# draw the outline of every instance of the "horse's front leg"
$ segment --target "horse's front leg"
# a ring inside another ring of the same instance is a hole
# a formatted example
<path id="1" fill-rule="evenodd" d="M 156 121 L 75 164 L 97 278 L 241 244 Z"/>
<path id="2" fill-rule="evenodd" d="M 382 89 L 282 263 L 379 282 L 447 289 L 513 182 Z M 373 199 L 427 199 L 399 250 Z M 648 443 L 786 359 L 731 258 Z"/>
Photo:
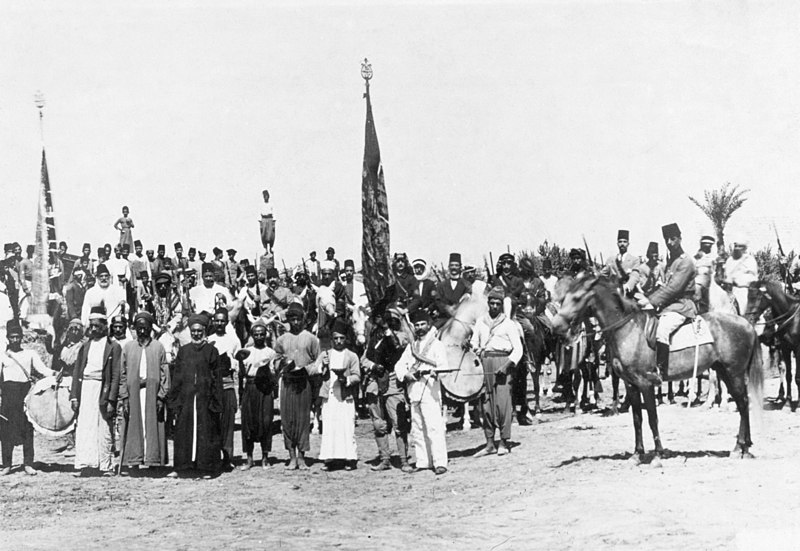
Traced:
<path id="1" fill-rule="evenodd" d="M 786 358 L 787 398 L 792 412 L 796 411 L 798 403 L 792 400 L 792 356 L 794 353 L 795 362 L 797 362 L 797 358 L 800 357 L 800 347 L 798 347 L 793 350 L 787 346 L 785 354 Z M 795 368 L 795 375 L 794 380 L 798 390 L 798 400 L 800 400 L 800 369 Z"/>
<path id="2" fill-rule="evenodd" d="M 660 458 L 662 457 L 664 450 L 660 438 L 658 424 L 657 409 L 653 387 L 648 387 L 642 390 L 642 394 L 644 399 L 644 403 L 648 414 L 648 421 L 653 436 L 655 448 L 655 457 L 651 465 L 655 467 L 661 466 Z"/>
<path id="3" fill-rule="evenodd" d="M 618 375 L 612 370 L 611 376 L 612 382 L 612 401 L 611 412 L 614 416 L 619 414 L 619 384 L 620 380 Z"/>
<path id="4" fill-rule="evenodd" d="M 630 397 L 631 410 L 633 418 L 635 437 L 635 446 L 634 453 L 631 459 L 637 465 L 641 464 L 644 454 L 644 450 L 642 430 L 642 410 L 641 395 L 637 387 L 630 386 L 627 393 Z"/>

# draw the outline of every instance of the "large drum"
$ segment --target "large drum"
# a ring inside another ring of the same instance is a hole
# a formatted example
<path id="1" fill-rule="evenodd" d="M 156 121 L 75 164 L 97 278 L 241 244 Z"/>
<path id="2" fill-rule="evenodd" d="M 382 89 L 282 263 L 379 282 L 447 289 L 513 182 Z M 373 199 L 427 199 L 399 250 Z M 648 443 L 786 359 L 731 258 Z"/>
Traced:
<path id="1" fill-rule="evenodd" d="M 76 417 L 70 403 L 70 390 L 72 377 L 65 377 L 58 383 L 55 376 L 49 376 L 34 383 L 24 401 L 24 406 L 26 415 L 36 431 L 45 436 L 55 438 L 63 436 L 73 430 Z"/>
<path id="2" fill-rule="evenodd" d="M 468 402 L 476 398 L 482 393 L 484 386 L 484 373 L 482 365 L 472 350 L 465 350 L 459 345 L 446 345 L 448 364 L 453 371 L 440 374 L 440 380 L 442 388 L 447 397 L 457 402 Z"/>

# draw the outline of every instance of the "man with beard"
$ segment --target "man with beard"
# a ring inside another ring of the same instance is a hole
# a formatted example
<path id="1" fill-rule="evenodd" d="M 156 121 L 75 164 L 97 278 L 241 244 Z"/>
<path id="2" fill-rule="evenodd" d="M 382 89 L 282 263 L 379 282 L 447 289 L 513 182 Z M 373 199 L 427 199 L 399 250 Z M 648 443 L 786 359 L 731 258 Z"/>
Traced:
<path id="1" fill-rule="evenodd" d="M 588 270 L 588 262 L 586 258 L 586 254 L 583 249 L 573 248 L 569 252 L 570 265 L 567 272 L 574 277 L 576 277 L 582 272 Z"/>
<path id="2" fill-rule="evenodd" d="M 436 301 L 435 284 L 430 278 L 431 274 L 431 270 L 427 263 L 424 259 L 419 258 L 412 261 L 412 267 L 415 275 L 416 283 L 412 298 L 408 305 L 408 309 L 410 314 L 416 310 L 421 308 L 426 310 L 433 315 L 435 310 Z"/>
<path id="3" fill-rule="evenodd" d="M 739 315 L 744 316 L 747 311 L 748 305 L 748 296 L 750 284 L 758 280 L 758 266 L 756 260 L 747 250 L 748 245 L 746 241 L 740 240 L 734 243 L 734 248 L 732 254 L 726 261 L 724 266 L 725 272 L 724 284 L 732 292 L 737 302 L 738 306 Z"/>
<path id="4" fill-rule="evenodd" d="M 497 272 L 492 283 L 494 287 L 501 286 L 505 294 L 505 298 L 503 301 L 503 310 L 507 317 L 512 318 L 516 310 L 516 305 L 525 287 L 522 279 L 519 275 L 519 271 L 513 254 L 509 253 L 504 253 L 499 256 L 498 261 Z"/>
<path id="5" fill-rule="evenodd" d="M 103 474 L 111 474 L 112 464 L 113 430 L 119 390 L 121 349 L 118 343 L 108 336 L 107 318 L 103 306 L 92 307 L 88 320 L 89 330 L 89 339 L 80 350 L 75 368 L 70 395 L 72 409 L 77 413 L 75 439 L 75 459 L 76 476 L 89 476 L 92 471 L 99 471 Z"/>
<path id="6" fill-rule="evenodd" d="M 659 259 L 659 252 L 658 243 L 654 242 L 650 242 L 646 254 L 646 261 L 640 265 L 638 287 L 645 296 L 649 296 L 659 288 L 664 283 L 665 275 L 665 270 L 664 265 Z"/>
<path id="7" fill-rule="evenodd" d="M 344 261 L 344 287 L 347 298 L 348 304 L 356 306 L 364 307 L 368 305 L 368 300 L 363 283 L 355 279 L 355 268 L 353 259 L 348 259 Z"/>
<path id="8" fill-rule="evenodd" d="M 170 386 L 169 366 L 163 346 L 152 338 L 153 316 L 148 312 L 139 312 L 133 320 L 137 338 L 123 346 L 121 357 L 120 394 L 123 423 L 121 430 L 124 440 L 121 446 L 123 454 L 120 458 L 120 464 L 128 467 L 144 465 L 151 467 L 162 467 L 167 465 L 168 458 L 165 425 L 165 415 L 166 399 Z"/>
<path id="9" fill-rule="evenodd" d="M 267 286 L 262 284 L 258 280 L 256 267 L 249 265 L 245 269 L 246 284 L 239 290 L 238 297 L 248 314 L 254 317 L 258 317 L 261 315 L 263 304 L 269 300 Z"/>
<path id="10" fill-rule="evenodd" d="M 442 414 L 442 401 L 441 388 L 437 372 L 449 370 L 445 345 L 437 339 L 430 315 L 425 309 L 418 309 L 411 318 L 414 328 L 415 340 L 407 346 L 401 357 L 395 366 L 395 371 L 398 381 L 403 381 L 406 385 L 408 399 L 411 403 L 412 435 L 415 443 L 416 471 L 433 468 L 436 475 L 447 473 L 447 450 L 445 436 L 445 420 Z"/>
<path id="11" fill-rule="evenodd" d="M 173 413 L 175 421 L 174 430 L 174 471 L 167 476 L 178 477 L 178 471 L 195 469 L 205 472 L 203 478 L 209 478 L 220 469 L 221 441 L 220 418 L 222 410 L 222 380 L 218 350 L 206 340 L 206 335 L 209 318 L 203 313 L 190 315 L 188 322 L 192 342 L 181 347 L 176 355 L 170 389 L 167 395 L 166 404 Z"/>
<path id="12" fill-rule="evenodd" d="M 639 257 L 632 254 L 628 251 L 629 243 L 629 230 L 619 230 L 617 240 L 618 254 L 613 257 L 609 258 L 601 273 L 606 276 L 613 276 L 616 280 L 620 289 L 625 296 L 631 294 L 636 287 L 639 277 L 638 268 L 641 262 Z"/>
<path id="13" fill-rule="evenodd" d="M 10 475 L 13 459 L 13 448 L 22 444 L 24 472 L 29 475 L 35 475 L 39 472 L 33 467 L 34 457 L 34 438 L 33 427 L 24 412 L 24 401 L 30 389 L 34 370 L 43 376 L 57 375 L 45 366 L 41 359 L 34 351 L 22 349 L 23 331 L 17 319 L 7 321 L 5 328 L 8 346 L 4 354 L 0 354 L 0 414 L 4 415 L 0 423 L 0 445 L 2 449 L 2 467 L 0 467 L 0 475 Z"/>
<path id="14" fill-rule="evenodd" d="M 127 317 L 118 314 L 111 318 L 109 326 L 109 337 L 115 341 L 123 348 L 127 343 L 133 341 L 133 337 L 129 334 L 127 322 Z"/>
<path id="15" fill-rule="evenodd" d="M 154 319 L 157 340 L 166 332 L 173 334 L 181 325 L 183 321 L 185 312 L 179 295 L 172 287 L 172 282 L 170 277 L 166 274 L 160 274 L 156 277 L 155 286 L 155 294 L 151 296 L 150 305 Z"/>
<path id="16" fill-rule="evenodd" d="M 328 247 L 326 250 L 326 261 L 333 263 L 334 267 L 334 277 L 338 279 L 340 270 L 340 265 L 339 261 L 335 257 L 335 251 L 333 247 Z"/>
<path id="17" fill-rule="evenodd" d="M 232 470 L 233 450 L 233 439 L 237 406 L 236 390 L 237 384 L 233 369 L 236 355 L 241 348 L 241 343 L 235 333 L 227 331 L 228 325 L 228 311 L 224 308 L 218 308 L 214 314 L 212 321 L 214 332 L 208 337 L 208 341 L 215 346 L 219 354 L 219 366 L 223 392 L 222 398 L 221 427 L 223 462 L 222 466 L 224 470 Z"/>
<path id="18" fill-rule="evenodd" d="M 496 287 L 488 295 L 488 314 L 477 321 L 472 340 L 472 346 L 480 358 L 484 368 L 485 393 L 483 399 L 483 423 L 486 445 L 484 449 L 477 453 L 476 457 L 495 453 L 502 455 L 508 454 L 513 411 L 511 392 L 511 379 L 514 368 L 522 358 L 523 350 L 518 329 L 502 311 L 505 292 L 502 288 Z M 494 435 L 499 429 L 500 435 L 500 446 L 495 448 Z"/>
<path id="19" fill-rule="evenodd" d="M 378 471 L 391 469 L 389 439 L 390 432 L 394 432 L 397 449 L 403 472 L 412 472 L 408 460 L 408 410 L 404 389 L 395 374 L 395 366 L 402 355 L 408 342 L 408 338 L 401 328 L 402 313 L 394 306 L 389 306 L 383 316 L 375 317 L 376 327 L 368 349 L 360 362 L 367 378 L 366 399 L 380 456 L 380 462 L 371 469 Z"/>
<path id="20" fill-rule="evenodd" d="M 668 374 L 670 336 L 688 319 L 693 319 L 696 315 L 696 307 L 692 299 L 694 295 L 695 266 L 693 259 L 685 254 L 681 245 L 681 233 L 677 224 L 672 223 L 662 227 L 662 234 L 665 240 L 669 254 L 664 285 L 647 298 L 640 299 L 641 306 L 652 305 L 658 312 L 659 320 L 656 335 L 656 361 L 655 372 L 651 377 L 653 384 L 659 385 Z"/>
<path id="21" fill-rule="evenodd" d="M 418 284 L 410 265 L 406 253 L 395 253 L 393 261 L 393 266 L 395 282 L 384 291 L 384 296 L 380 304 L 375 308 L 376 312 L 382 312 L 388 304 L 395 303 L 402 308 L 407 308 L 413 297 Z"/>
<path id="22" fill-rule="evenodd" d="M 202 269 L 202 284 L 192 288 L 189 293 L 191 303 L 195 313 L 205 312 L 209 315 L 217 310 L 220 304 L 224 304 L 227 309 L 232 305 L 232 298 L 227 288 L 216 282 L 216 270 L 213 264 L 209 263 L 204 263 Z"/>
<path id="23" fill-rule="evenodd" d="M 716 255 L 712 250 L 715 240 L 712 236 L 701 236 L 699 249 L 694 258 L 696 267 L 695 288 L 695 292 L 694 299 L 698 310 L 698 314 L 702 314 L 709 311 L 709 295 L 710 285 L 715 272 L 716 260 Z"/>
<path id="24" fill-rule="evenodd" d="M 437 328 L 441 328 L 454 314 L 456 308 L 460 302 L 463 296 L 470 292 L 470 286 L 462 277 L 462 262 L 460 253 L 451 253 L 449 257 L 448 270 L 448 278 L 438 283 L 435 290 L 436 302 L 436 308 L 438 315 L 436 322 Z"/>
<path id="25" fill-rule="evenodd" d="M 309 441 L 311 404 L 312 400 L 309 376 L 320 353 L 319 340 L 309 332 L 303 329 L 303 309 L 298 303 L 291 303 L 286 314 L 291 331 L 278 337 L 275 347 L 276 357 L 282 379 L 280 394 L 280 403 L 281 421 L 285 447 L 291 456 L 285 468 L 308 470 L 304 455 L 310 448 Z"/>
<path id="26" fill-rule="evenodd" d="M 117 285 L 112 285 L 111 280 L 111 275 L 108 268 L 105 264 L 99 264 L 96 271 L 97 284 L 86 291 L 82 307 L 81 321 L 86 326 L 89 322 L 89 315 L 92 309 L 96 307 L 103 306 L 112 316 L 126 311 L 126 298 L 123 288 Z"/>

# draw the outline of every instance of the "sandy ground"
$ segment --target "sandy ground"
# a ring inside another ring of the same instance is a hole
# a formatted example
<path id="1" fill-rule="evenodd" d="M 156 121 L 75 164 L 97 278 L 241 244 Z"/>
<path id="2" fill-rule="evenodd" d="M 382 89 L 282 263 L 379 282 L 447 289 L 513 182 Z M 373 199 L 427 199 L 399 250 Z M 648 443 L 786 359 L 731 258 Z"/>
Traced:
<path id="1" fill-rule="evenodd" d="M 610 418 L 597 413 L 572 416 L 550 408 L 538 425 L 513 428 L 514 448 L 509 456 L 470 457 L 484 443 L 480 429 L 448 432 L 450 472 L 437 478 L 430 472 L 403 474 L 399 469 L 375 474 L 368 469 L 377 452 L 368 420 L 359 421 L 357 430 L 360 462 L 357 471 L 322 472 L 317 461 L 308 472 L 285 472 L 282 465 L 224 474 L 212 480 L 170 479 L 161 476 L 76 479 L 72 475 L 72 455 L 53 451 L 60 443 L 37 438 L 36 460 L 44 472 L 31 478 L 18 471 L 0 481 L 1 549 L 145 549 L 383 549 L 393 547 L 405 549 L 712 549 L 797 548 L 800 544 L 795 503 L 800 490 L 797 456 L 800 451 L 800 413 L 770 409 L 769 402 L 754 430 L 755 460 L 731 460 L 739 414 L 671 405 L 659 407 L 663 442 L 669 451 L 660 468 L 629 462 L 633 441 L 630 413 Z M 778 380 L 768 379 L 765 396 L 776 396 Z M 279 435 L 274 440 L 278 460 L 286 458 Z M 317 456 L 320 436 L 312 436 L 312 458 Z M 646 446 L 653 448 L 646 425 Z M 15 462 L 21 462 L 21 451 L 15 452 Z"/>

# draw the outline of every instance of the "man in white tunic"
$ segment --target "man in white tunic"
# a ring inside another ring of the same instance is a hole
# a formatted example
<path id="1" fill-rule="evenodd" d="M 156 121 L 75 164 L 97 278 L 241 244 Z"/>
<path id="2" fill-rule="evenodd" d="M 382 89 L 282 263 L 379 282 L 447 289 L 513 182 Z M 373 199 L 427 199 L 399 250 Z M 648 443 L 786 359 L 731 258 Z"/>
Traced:
<path id="1" fill-rule="evenodd" d="M 210 263 L 204 263 L 202 269 L 202 284 L 191 288 L 189 292 L 193 313 L 199 313 L 206 312 L 210 317 L 215 312 L 220 305 L 224 305 L 229 311 L 232 306 L 232 296 L 227 288 L 215 282 L 214 275 L 215 266 Z"/>
<path id="2" fill-rule="evenodd" d="M 111 285 L 111 275 L 108 268 L 104 263 L 97 266 L 97 284 L 86 291 L 82 308 L 81 321 L 84 326 L 89 325 L 89 314 L 93 308 L 102 306 L 109 316 L 113 316 L 119 314 L 126 314 L 127 303 L 124 289 L 118 285 Z"/>
<path id="3" fill-rule="evenodd" d="M 107 319 L 102 307 L 94 307 L 90 313 L 89 326 L 89 339 L 82 347 L 78 355 L 70 395 L 72 409 L 77 412 L 77 425 L 75 435 L 75 467 L 78 471 L 77 476 L 89 476 L 93 470 L 98 470 L 105 474 L 110 474 L 112 467 L 112 456 L 113 428 L 120 383 L 120 368 L 121 348 L 116 341 L 108 337 Z"/>
<path id="4" fill-rule="evenodd" d="M 407 347 L 394 368 L 398 381 L 406 384 L 408 397 L 411 404 L 412 436 L 415 445 L 416 467 L 415 472 L 433 467 L 436 475 L 447 473 L 447 450 L 445 436 L 445 422 L 442 412 L 442 397 L 437 372 L 448 370 L 446 351 L 444 344 L 436 338 L 436 330 L 432 328 L 432 320 L 429 313 L 423 309 L 417 309 L 411 317 L 414 326 L 415 340 Z"/>
<path id="5" fill-rule="evenodd" d="M 747 250 L 747 243 L 741 240 L 734 243 L 734 249 L 731 256 L 725 261 L 725 283 L 729 285 L 733 294 L 737 301 L 740 315 L 744 316 L 747 311 L 748 301 L 749 285 L 758 279 L 758 266 L 756 260 Z"/>
<path id="6" fill-rule="evenodd" d="M 319 459 L 325 462 L 322 470 L 329 470 L 334 460 L 345 460 L 345 470 L 354 470 L 357 459 L 357 449 L 355 435 L 355 421 L 356 417 L 354 397 L 360 382 L 359 360 L 355 353 L 345 348 L 348 327 L 344 319 L 337 319 L 334 323 L 332 333 L 332 349 L 321 354 L 317 361 L 315 372 L 320 372 L 324 378 L 320 393 L 322 401 L 322 421 L 323 431 Z"/>

